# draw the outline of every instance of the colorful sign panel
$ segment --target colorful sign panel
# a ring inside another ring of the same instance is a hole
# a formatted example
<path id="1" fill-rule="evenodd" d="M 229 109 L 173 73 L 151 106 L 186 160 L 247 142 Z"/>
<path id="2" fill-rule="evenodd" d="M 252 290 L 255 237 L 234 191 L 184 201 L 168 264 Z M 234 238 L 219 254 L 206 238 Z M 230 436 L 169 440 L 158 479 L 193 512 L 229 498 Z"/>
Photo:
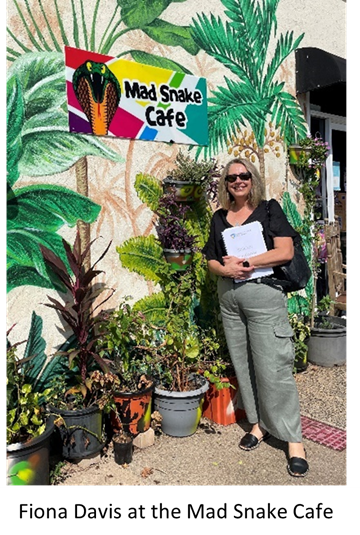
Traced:
<path id="1" fill-rule="evenodd" d="M 206 79 L 165 69 L 65 46 L 65 55 L 67 94 L 70 132 L 121 137 L 143 140 L 173 142 L 182 144 L 201 145 L 208 145 L 208 133 Z"/>

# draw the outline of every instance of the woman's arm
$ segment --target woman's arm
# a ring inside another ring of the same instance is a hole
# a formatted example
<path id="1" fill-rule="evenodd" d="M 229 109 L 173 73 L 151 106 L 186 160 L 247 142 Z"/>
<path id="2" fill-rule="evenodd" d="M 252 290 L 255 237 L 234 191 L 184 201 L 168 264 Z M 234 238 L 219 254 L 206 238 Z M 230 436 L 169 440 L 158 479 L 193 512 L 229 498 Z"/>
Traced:
<path id="1" fill-rule="evenodd" d="M 242 262 L 246 259 L 242 258 L 242 259 L 235 257 L 231 256 L 227 256 L 226 259 L 225 266 L 216 260 L 208 260 L 208 270 L 216 275 L 230 278 L 241 279 L 247 279 L 254 270 L 254 266 L 247 267 L 243 267 Z"/>
<path id="2" fill-rule="evenodd" d="M 274 267 L 279 265 L 283 265 L 292 259 L 294 255 L 294 250 L 293 241 L 292 237 L 274 237 L 273 241 L 274 243 L 274 248 L 266 252 L 248 259 L 247 259 L 251 267 L 257 268 Z"/>

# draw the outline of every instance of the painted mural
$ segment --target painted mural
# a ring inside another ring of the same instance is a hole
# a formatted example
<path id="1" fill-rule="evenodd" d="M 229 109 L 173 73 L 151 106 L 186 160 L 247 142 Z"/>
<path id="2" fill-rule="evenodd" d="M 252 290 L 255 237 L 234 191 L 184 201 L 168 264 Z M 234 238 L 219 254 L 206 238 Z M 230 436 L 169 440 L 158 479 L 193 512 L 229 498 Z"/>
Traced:
<path id="1" fill-rule="evenodd" d="M 75 227 L 79 228 L 84 248 L 92 238 L 101 236 L 113 240 L 114 245 L 105 268 L 107 284 L 117 288 L 114 306 L 131 286 L 135 300 L 154 291 L 154 282 L 141 280 L 136 273 L 129 273 L 120 264 L 115 248 L 133 236 L 149 236 L 154 230 L 151 211 L 137 198 L 134 188 L 135 176 L 140 172 L 163 179 L 172 167 L 180 148 L 177 144 L 114 139 L 71 133 L 68 126 L 64 47 L 70 47 L 205 79 L 210 103 L 208 110 L 209 142 L 205 148 L 191 148 L 192 153 L 207 157 L 214 156 L 224 163 L 230 155 L 244 155 L 258 162 L 263 176 L 285 176 L 284 145 L 306 134 L 306 127 L 300 107 L 279 76 L 283 64 L 303 39 L 289 31 L 278 35 L 276 12 L 280 0 L 215 0 L 200 4 L 192 0 L 49 0 L 10 0 L 8 8 L 7 145 L 8 214 L 7 267 L 9 321 L 27 323 L 22 314 L 30 304 L 43 316 L 45 288 L 57 292 L 56 282 L 46 270 L 40 251 L 40 244 L 61 255 L 61 238 L 73 235 Z M 50 316 L 45 320 L 49 347 L 53 347 L 60 336 L 55 327 L 57 318 Z M 282 178 L 276 185 L 279 196 L 284 190 Z"/>

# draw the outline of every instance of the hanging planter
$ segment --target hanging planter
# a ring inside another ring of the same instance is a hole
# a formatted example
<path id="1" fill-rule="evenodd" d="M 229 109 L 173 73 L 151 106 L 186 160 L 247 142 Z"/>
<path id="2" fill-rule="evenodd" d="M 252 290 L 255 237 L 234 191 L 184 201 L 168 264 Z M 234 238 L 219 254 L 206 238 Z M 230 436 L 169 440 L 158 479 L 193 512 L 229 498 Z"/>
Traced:
<path id="1" fill-rule="evenodd" d="M 289 162 L 290 165 L 301 166 L 307 165 L 310 158 L 311 152 L 311 148 L 302 146 L 300 145 L 294 144 L 289 146 L 288 150 Z"/>
<path id="2" fill-rule="evenodd" d="M 174 193 L 176 202 L 191 202 L 198 201 L 204 194 L 204 188 L 197 184 L 190 181 L 175 180 L 170 177 L 166 177 L 163 182 L 163 188 L 165 194 Z"/>
<path id="3" fill-rule="evenodd" d="M 171 264 L 172 269 L 175 271 L 184 271 L 188 269 L 192 262 L 193 258 L 193 252 L 189 249 L 187 249 L 180 251 L 173 249 L 163 249 L 164 255 L 167 262 Z"/>

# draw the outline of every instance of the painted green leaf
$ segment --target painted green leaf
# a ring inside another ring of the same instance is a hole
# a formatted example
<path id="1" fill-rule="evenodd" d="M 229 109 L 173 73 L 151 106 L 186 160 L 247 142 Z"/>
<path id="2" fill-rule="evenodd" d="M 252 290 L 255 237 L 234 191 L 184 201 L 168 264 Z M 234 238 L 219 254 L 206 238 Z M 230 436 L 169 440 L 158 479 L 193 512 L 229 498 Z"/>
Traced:
<path id="1" fill-rule="evenodd" d="M 7 293 L 16 288 L 27 285 L 34 286 L 42 288 L 55 289 L 59 291 L 63 291 L 63 287 L 61 287 L 55 278 L 50 283 L 49 279 L 42 276 L 37 272 L 35 268 L 20 265 L 16 263 L 12 263 L 8 265 L 6 274 L 7 282 Z"/>
<path id="2" fill-rule="evenodd" d="M 16 60 L 9 69 L 9 76 L 16 74 L 22 87 L 24 98 L 26 105 L 26 117 L 29 118 L 38 113 L 48 109 L 60 107 L 65 104 L 67 99 L 66 94 L 65 69 L 64 58 L 63 53 L 54 52 L 36 52 L 24 54 Z"/>
<path id="3" fill-rule="evenodd" d="M 21 86 L 17 77 L 14 75 L 7 81 L 7 180 L 10 185 L 13 185 L 19 177 L 18 162 L 22 154 L 21 130 L 23 125 L 25 112 L 24 105 L 24 101 Z"/>
<path id="4" fill-rule="evenodd" d="M 135 303 L 133 307 L 134 311 L 138 311 L 143 313 L 147 320 L 159 327 L 164 325 L 166 317 L 166 312 L 168 308 L 165 303 L 164 295 L 161 291 L 141 299 Z"/>
<path id="5" fill-rule="evenodd" d="M 166 58 L 145 52 L 137 50 L 132 50 L 128 52 L 136 62 L 157 67 L 187 74 L 192 74 L 192 72 L 178 63 Z"/>
<path id="6" fill-rule="evenodd" d="M 307 125 L 305 121 L 304 115 L 300 106 L 294 97 L 289 93 L 282 91 L 276 96 L 272 114 L 272 120 L 280 130 L 281 135 L 285 137 L 285 142 L 288 144 L 294 143 L 296 140 L 305 138 L 307 134 Z"/>
<path id="7" fill-rule="evenodd" d="M 158 202 L 160 198 L 163 194 L 163 190 L 161 182 L 157 178 L 147 174 L 139 173 L 136 177 L 134 186 L 138 196 L 142 202 L 147 204 L 147 205 L 151 210 L 156 211 L 158 207 Z"/>
<path id="8" fill-rule="evenodd" d="M 12 261 L 18 265 L 35 268 L 38 273 L 43 277 L 49 279 L 48 272 L 39 246 L 42 245 L 48 248 L 61 257 L 63 261 L 66 261 L 66 254 L 65 256 L 61 236 L 52 232 L 45 232 L 32 229 L 24 229 L 22 230 L 9 231 L 7 234 L 7 255 Z"/>
<path id="9" fill-rule="evenodd" d="M 121 9 L 121 18 L 127 27 L 134 29 L 141 29 L 152 22 L 171 4 L 172 0 L 116 0 Z"/>
<path id="10" fill-rule="evenodd" d="M 150 24 L 141 29 L 152 39 L 159 43 L 170 46 L 180 46 L 185 50 L 192 55 L 196 55 L 201 48 L 196 44 L 191 35 L 189 27 L 178 26 L 162 20 L 160 19 L 156 19 Z"/>
<path id="11" fill-rule="evenodd" d="M 101 142 L 95 136 L 89 135 L 74 134 L 67 132 L 65 128 L 55 127 L 52 128 L 45 124 L 42 129 L 37 132 L 32 132 L 23 137 L 23 144 L 24 150 L 23 155 L 19 163 L 19 169 L 21 174 L 32 176 L 38 176 L 49 175 L 66 171 L 81 158 L 88 155 L 97 156 L 110 159 L 119 162 L 125 161 L 121 156 Z"/>
<path id="12" fill-rule="evenodd" d="M 89 199 L 73 191 L 60 186 L 52 185 L 33 185 L 21 188 L 14 189 L 9 196 L 8 203 L 8 226 L 9 230 L 28 228 L 39 230 L 53 231 L 57 230 L 65 223 L 71 227 L 75 226 L 79 218 L 87 223 L 93 222 L 99 214 L 101 207 Z"/>
<path id="13" fill-rule="evenodd" d="M 165 261 L 163 255 L 163 251 L 155 237 L 156 236 L 151 235 L 147 237 L 142 236 L 131 238 L 116 248 L 123 266 L 132 271 L 144 276 L 146 280 L 158 282 L 159 278 L 157 274 L 157 268 L 164 265 Z"/>
<path id="14" fill-rule="evenodd" d="M 32 314 L 30 327 L 25 350 L 24 353 L 24 358 L 32 357 L 30 358 L 32 359 L 24 363 L 22 369 L 25 374 L 25 381 L 34 386 L 35 381 L 44 365 L 47 358 L 45 351 L 46 343 L 42 335 L 43 322 L 42 318 L 33 311 Z"/>

